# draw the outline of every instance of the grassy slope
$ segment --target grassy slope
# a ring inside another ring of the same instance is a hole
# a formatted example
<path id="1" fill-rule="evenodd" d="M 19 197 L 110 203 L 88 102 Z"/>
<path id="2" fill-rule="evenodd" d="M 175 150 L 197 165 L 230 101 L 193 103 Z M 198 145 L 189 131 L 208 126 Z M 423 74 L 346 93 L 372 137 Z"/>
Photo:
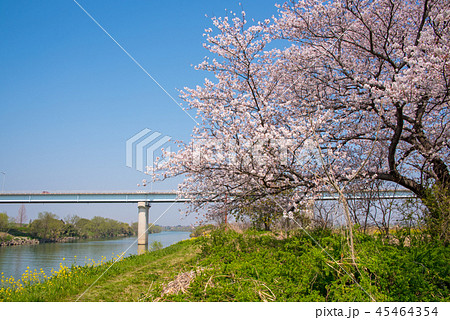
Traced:
<path id="1" fill-rule="evenodd" d="M 219 232 L 204 240 L 199 265 L 203 268 L 185 293 L 165 297 L 165 301 L 369 301 L 373 298 L 377 301 L 450 301 L 450 248 L 436 243 L 423 243 L 419 241 L 410 246 L 396 245 L 382 242 L 374 237 L 356 234 L 356 245 L 358 268 L 352 266 L 348 254 L 347 241 L 342 235 L 318 233 L 312 236 L 320 242 L 321 248 L 308 236 L 303 233 L 287 238 L 277 238 L 270 234 L 248 232 L 244 234 Z M 330 255 L 324 254 L 323 247 Z"/>
<path id="2" fill-rule="evenodd" d="M 100 281 L 86 292 L 79 301 L 152 301 L 158 297 L 162 284 L 166 283 L 171 280 L 179 273 L 191 269 L 199 250 L 195 242 L 191 241 L 185 241 L 165 249 L 139 256 L 135 256 L 124 261 L 117 263 L 120 270 L 113 270 L 116 272 L 110 272 L 112 268 L 105 274 Z M 79 295 L 74 295 L 64 300 L 69 301 L 73 301 L 77 299 Z"/>

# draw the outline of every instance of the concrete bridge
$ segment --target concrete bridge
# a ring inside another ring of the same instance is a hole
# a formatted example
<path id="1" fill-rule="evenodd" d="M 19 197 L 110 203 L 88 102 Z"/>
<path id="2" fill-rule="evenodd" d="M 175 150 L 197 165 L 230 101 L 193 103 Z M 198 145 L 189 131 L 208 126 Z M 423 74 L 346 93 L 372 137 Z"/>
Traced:
<path id="1" fill-rule="evenodd" d="M 40 193 L 0 193 L 0 204 L 5 203 L 13 204 L 36 203 L 133 203 L 146 202 L 165 203 L 182 202 L 191 201 L 188 199 L 182 199 L 178 197 L 178 193 L 174 191 L 156 192 L 60 192 L 62 193 L 48 192 L 45 191 Z"/>
<path id="2" fill-rule="evenodd" d="M 120 192 L 74 193 L 50 193 L 45 191 L 41 193 L 0 193 L 0 204 L 4 204 L 49 203 L 136 203 L 138 207 L 138 254 L 144 253 L 148 246 L 148 232 L 147 232 L 149 217 L 149 209 L 152 203 L 163 203 L 186 202 L 191 200 L 179 197 L 177 192 L 172 191 L 162 192 Z"/>
<path id="3" fill-rule="evenodd" d="M 180 197 L 178 193 L 174 191 L 156 192 L 95 192 L 90 193 L 86 192 L 78 192 L 50 193 L 45 191 L 41 193 L 0 193 L 0 204 L 53 203 L 136 203 L 138 207 L 138 253 L 142 253 L 147 249 L 148 243 L 148 235 L 147 231 L 149 218 L 149 209 L 152 203 L 161 203 L 188 202 L 192 199 Z M 415 197 L 411 191 L 407 190 L 383 190 L 378 192 L 376 199 L 406 199 Z M 359 191 L 361 192 L 346 193 L 347 199 L 352 200 L 364 199 L 371 195 L 371 191 Z M 315 199 L 315 201 L 335 201 L 340 199 L 337 193 L 323 192 L 321 196 Z"/>

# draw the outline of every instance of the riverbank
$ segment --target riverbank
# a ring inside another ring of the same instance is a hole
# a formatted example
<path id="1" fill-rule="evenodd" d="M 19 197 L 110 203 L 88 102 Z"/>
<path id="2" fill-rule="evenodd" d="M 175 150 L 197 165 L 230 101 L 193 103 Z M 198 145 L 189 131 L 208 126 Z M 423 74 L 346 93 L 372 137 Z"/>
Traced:
<path id="1" fill-rule="evenodd" d="M 41 239 L 33 238 L 25 236 L 17 236 L 9 234 L 10 233 L 0 232 L 0 246 L 4 247 L 7 246 L 33 245 L 48 243 L 63 243 L 72 242 L 80 240 L 102 240 L 114 238 L 121 238 L 133 236 L 133 235 L 124 234 L 120 234 L 116 236 L 112 237 L 65 237 L 53 239 Z"/>
<path id="2" fill-rule="evenodd" d="M 450 301 L 450 282 L 449 265 L 450 248 L 431 242 L 419 242 L 409 247 L 384 243 L 375 237 L 359 234 L 355 235 L 358 269 L 354 266 L 348 256 L 345 239 L 342 235 L 311 231 L 311 235 L 321 246 L 304 233 L 278 234 L 249 231 L 241 233 L 230 231 L 216 231 L 210 235 L 183 241 L 161 250 L 128 257 L 119 262 L 111 261 L 83 267 L 62 268 L 49 279 L 42 276 L 38 272 L 26 275 L 24 282 L 7 282 L 12 287 L 8 292 L 0 290 L 0 300 L 7 301 L 374 301 Z M 31 278 L 39 282 L 31 285 L 25 282 Z"/>
<path id="3" fill-rule="evenodd" d="M 135 234 L 119 234 L 114 236 L 108 237 L 98 237 L 94 236 L 86 237 L 65 237 L 54 239 L 39 239 L 39 243 L 43 244 L 44 243 L 63 243 L 72 242 L 80 240 L 104 240 L 122 238 L 135 236 Z"/>
<path id="4" fill-rule="evenodd" d="M 39 244 L 39 240 L 30 238 L 30 237 L 19 236 L 15 236 L 4 232 L 0 232 L 0 246 L 2 247 L 9 246 L 30 245 L 35 245 Z"/>
<path id="5" fill-rule="evenodd" d="M 0 270 L 6 278 L 12 276 L 16 279 L 20 279 L 29 266 L 30 270 L 38 270 L 42 269 L 47 275 L 51 274 L 51 269 L 58 270 L 61 263 L 69 268 L 73 265 L 83 266 L 92 262 L 104 259 L 108 260 L 115 257 L 119 254 L 124 253 L 125 258 L 138 252 L 137 237 L 120 237 L 122 238 L 98 239 L 83 239 L 67 242 L 62 242 L 44 243 L 32 246 L 18 246 L 0 247 Z M 164 232 L 161 233 L 149 235 L 149 242 L 151 250 L 156 248 L 155 241 L 163 247 L 167 247 L 179 241 L 184 240 L 189 238 L 189 232 Z"/>
<path id="6" fill-rule="evenodd" d="M 70 268 L 61 264 L 61 268 L 47 275 L 41 271 L 28 271 L 19 279 L 2 277 L 1 282 L 4 287 L 0 289 L 0 301 L 140 301 L 153 299 L 153 295 L 147 297 L 145 293 L 150 293 L 151 289 L 157 289 L 163 283 L 185 269 L 192 267 L 188 262 L 195 258 L 199 252 L 198 240 L 185 240 L 160 250 L 140 255 L 133 255 L 123 259 L 118 255 L 112 260 L 91 261 L 87 266 L 74 266 Z"/>

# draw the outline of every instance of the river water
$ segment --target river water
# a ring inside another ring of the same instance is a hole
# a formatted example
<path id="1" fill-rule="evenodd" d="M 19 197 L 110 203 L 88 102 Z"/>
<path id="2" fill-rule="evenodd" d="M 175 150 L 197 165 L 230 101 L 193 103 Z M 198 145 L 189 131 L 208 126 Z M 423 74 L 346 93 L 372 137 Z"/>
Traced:
<path id="1" fill-rule="evenodd" d="M 36 269 L 39 272 L 41 268 L 49 277 L 52 268 L 57 271 L 60 267 L 60 263 L 69 267 L 73 264 L 79 265 L 83 265 L 89 262 L 89 258 L 99 262 L 104 257 L 108 260 L 121 254 L 126 251 L 125 256 L 137 254 L 137 237 L 128 237 L 126 238 L 96 240 L 79 240 L 74 242 L 64 243 L 50 243 L 35 245 L 0 247 L 0 273 L 7 278 L 11 276 L 18 280 L 28 267 L 32 270 Z M 175 243 L 189 238 L 190 232 L 160 232 L 162 233 L 149 234 L 149 242 L 158 241 L 165 247 Z"/>

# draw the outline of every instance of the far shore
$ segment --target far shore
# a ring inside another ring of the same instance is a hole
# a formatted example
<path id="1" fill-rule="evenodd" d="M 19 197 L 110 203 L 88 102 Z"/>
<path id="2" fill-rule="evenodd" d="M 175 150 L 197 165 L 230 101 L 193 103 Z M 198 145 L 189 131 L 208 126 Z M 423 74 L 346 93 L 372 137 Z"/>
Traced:
<path id="1" fill-rule="evenodd" d="M 34 245 L 46 243 L 62 243 L 80 240 L 99 239 L 108 239 L 110 238 L 98 237 L 91 237 L 87 238 L 77 237 L 65 237 L 54 239 L 40 239 L 22 236 L 15 236 L 5 232 L 0 232 L 0 247 L 12 246 L 29 245 Z M 121 234 L 112 238 L 119 238 L 131 236 L 126 234 Z"/>

